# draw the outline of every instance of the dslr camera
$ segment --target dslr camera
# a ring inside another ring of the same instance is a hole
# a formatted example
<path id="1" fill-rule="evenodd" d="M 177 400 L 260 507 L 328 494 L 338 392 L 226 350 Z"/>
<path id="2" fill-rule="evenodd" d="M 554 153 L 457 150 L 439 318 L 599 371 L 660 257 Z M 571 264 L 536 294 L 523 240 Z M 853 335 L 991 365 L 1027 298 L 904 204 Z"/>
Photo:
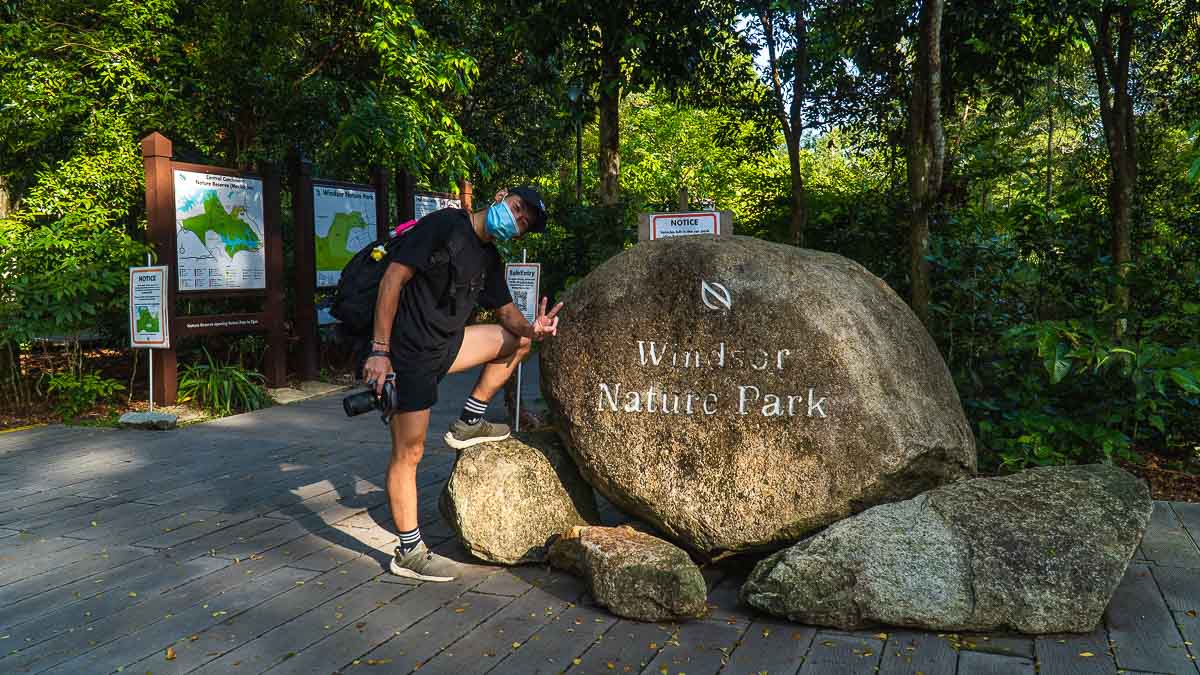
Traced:
<path id="1" fill-rule="evenodd" d="M 367 381 L 368 389 L 349 395 L 343 399 L 343 407 L 346 415 L 351 417 L 375 410 L 380 411 L 382 421 L 387 424 L 398 403 L 398 396 L 394 373 L 388 373 L 384 380 L 381 394 L 376 395 L 373 381 Z"/>

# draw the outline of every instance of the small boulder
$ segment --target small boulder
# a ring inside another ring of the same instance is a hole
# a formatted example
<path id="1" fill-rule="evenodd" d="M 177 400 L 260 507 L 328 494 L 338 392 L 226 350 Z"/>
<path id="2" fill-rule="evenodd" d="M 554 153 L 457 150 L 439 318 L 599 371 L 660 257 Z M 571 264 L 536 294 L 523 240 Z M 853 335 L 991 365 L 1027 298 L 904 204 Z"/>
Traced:
<path id="1" fill-rule="evenodd" d="M 167 430 L 174 429 L 177 424 L 177 415 L 157 412 L 128 412 L 121 415 L 117 423 L 123 428 L 135 428 L 153 430 Z"/>
<path id="2" fill-rule="evenodd" d="M 548 543 L 568 527 L 598 521 L 594 494 L 590 486 L 583 481 L 573 463 L 553 434 L 543 433 L 474 446 L 461 452 L 439 501 L 440 512 L 457 533 L 466 551 L 485 561 L 509 565 L 545 561 Z"/>
<path id="3" fill-rule="evenodd" d="M 877 623 L 946 631 L 1014 630 L 1023 633 L 1086 632 L 1096 627 L 1148 524 L 1153 505 L 1145 482 L 1118 468 L 1102 465 L 1038 468 L 1002 478 L 980 478 L 943 486 L 903 502 L 877 506 L 759 562 L 740 592 L 744 602 L 763 611 L 804 623 L 854 630 Z"/>
<path id="4" fill-rule="evenodd" d="M 551 546 L 549 559 L 551 564 L 586 579 L 594 600 L 618 616 L 644 621 L 662 621 L 695 618 L 702 615 L 706 608 L 707 589 L 703 576 L 686 552 L 670 543 L 648 534 L 626 527 L 592 527 L 573 527 Z"/>

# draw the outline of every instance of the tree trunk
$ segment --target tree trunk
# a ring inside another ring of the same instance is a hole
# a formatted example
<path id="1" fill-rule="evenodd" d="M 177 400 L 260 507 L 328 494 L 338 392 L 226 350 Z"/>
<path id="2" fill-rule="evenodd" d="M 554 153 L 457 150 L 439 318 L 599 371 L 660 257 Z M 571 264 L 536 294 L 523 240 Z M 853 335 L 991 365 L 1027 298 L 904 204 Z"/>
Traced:
<path id="1" fill-rule="evenodd" d="M 1047 93 L 1048 101 L 1048 128 L 1047 145 L 1045 203 L 1044 207 L 1048 210 L 1052 205 L 1053 171 L 1054 107 L 1057 101 L 1055 96 L 1056 90 L 1052 79 Z"/>
<path id="2" fill-rule="evenodd" d="M 619 175 L 620 171 L 619 130 L 619 107 L 621 91 L 620 61 L 616 45 L 606 45 L 602 67 L 599 101 L 599 196 L 601 204 L 608 206 L 616 205 L 620 199 Z M 611 39 L 606 35 L 605 40 Z"/>
<path id="3" fill-rule="evenodd" d="M 801 170 L 799 154 L 799 139 L 793 133 L 787 140 L 791 180 L 791 207 L 789 233 L 790 243 L 796 246 L 803 246 L 807 220 L 807 212 L 805 194 L 805 187 Z"/>
<path id="4" fill-rule="evenodd" d="M 1133 29 L 1132 10 L 1129 5 L 1107 5 L 1096 15 L 1090 17 L 1095 26 L 1095 34 L 1089 31 L 1085 22 L 1080 23 L 1091 52 L 1100 108 L 1102 125 L 1109 154 L 1110 184 L 1108 198 L 1112 223 L 1111 253 L 1118 280 L 1113 289 L 1113 303 L 1123 315 L 1131 305 L 1130 291 L 1125 281 L 1128 266 L 1132 261 L 1131 228 L 1134 193 L 1138 170 L 1136 156 L 1137 149 L 1136 128 L 1129 82 Z M 1125 327 L 1123 318 L 1117 321 L 1116 334 L 1123 334 Z M 1117 25 L 1117 43 L 1114 50 L 1112 34 L 1114 18 Z"/>
<path id="5" fill-rule="evenodd" d="M 911 307 L 923 323 L 928 323 L 930 296 L 929 236 L 930 232 L 929 215 L 941 187 L 945 145 L 941 116 L 941 69 L 940 44 L 943 0 L 925 0 L 920 12 L 917 58 L 914 69 L 909 123 L 908 174 L 910 197 L 910 247 Z"/>

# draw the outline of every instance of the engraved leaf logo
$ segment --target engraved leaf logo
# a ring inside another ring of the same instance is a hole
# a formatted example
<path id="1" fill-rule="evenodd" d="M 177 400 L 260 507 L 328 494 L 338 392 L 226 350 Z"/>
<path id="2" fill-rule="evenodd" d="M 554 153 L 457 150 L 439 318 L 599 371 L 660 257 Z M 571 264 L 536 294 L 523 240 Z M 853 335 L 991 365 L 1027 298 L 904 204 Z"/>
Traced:
<path id="1" fill-rule="evenodd" d="M 710 309 L 720 311 L 726 311 L 731 309 L 731 298 L 729 290 L 721 284 L 715 282 L 711 283 L 701 280 L 701 298 L 704 305 Z"/>

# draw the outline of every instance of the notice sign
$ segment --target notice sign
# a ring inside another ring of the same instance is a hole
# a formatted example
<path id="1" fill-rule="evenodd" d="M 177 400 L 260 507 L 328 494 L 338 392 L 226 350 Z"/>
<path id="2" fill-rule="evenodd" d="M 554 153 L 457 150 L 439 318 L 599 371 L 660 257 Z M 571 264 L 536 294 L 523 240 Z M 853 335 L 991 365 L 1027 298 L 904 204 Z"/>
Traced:
<path id="1" fill-rule="evenodd" d="M 167 296 L 168 266 L 130 267 L 130 298 L 129 307 L 131 346 L 135 348 L 169 348 L 169 324 L 168 315 L 164 300 Z"/>
<path id="2" fill-rule="evenodd" d="M 424 216 L 444 208 L 461 208 L 462 204 L 460 199 L 454 198 L 448 195 L 432 193 L 414 193 L 414 219 L 419 220 Z"/>
<path id="3" fill-rule="evenodd" d="M 537 315 L 540 281 L 540 263 L 511 263 L 506 266 L 506 281 L 514 303 L 530 324 L 534 323 Z"/>
<path id="4" fill-rule="evenodd" d="M 361 190 L 315 184 L 313 188 L 314 242 L 317 287 L 332 287 L 337 285 L 343 268 L 357 252 L 374 240 L 376 229 L 376 199 L 374 190 Z"/>
<path id="5" fill-rule="evenodd" d="M 719 235 L 719 212 L 707 212 L 656 214 L 651 215 L 649 240 L 669 237 L 696 235 Z"/>

